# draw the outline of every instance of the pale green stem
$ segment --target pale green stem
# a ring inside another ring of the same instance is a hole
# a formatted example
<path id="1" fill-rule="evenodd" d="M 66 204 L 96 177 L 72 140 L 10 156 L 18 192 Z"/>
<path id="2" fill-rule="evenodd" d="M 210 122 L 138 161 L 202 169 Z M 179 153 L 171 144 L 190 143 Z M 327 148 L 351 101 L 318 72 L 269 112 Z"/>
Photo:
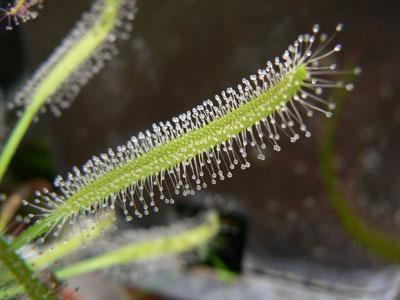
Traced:
<path id="1" fill-rule="evenodd" d="M 347 199 L 340 187 L 339 180 L 334 167 L 334 144 L 336 124 L 342 112 L 344 103 L 344 95 L 342 90 L 336 93 L 335 98 L 337 101 L 337 111 L 334 118 L 330 119 L 325 122 L 325 128 L 323 136 L 320 143 L 320 163 L 321 173 L 330 205 L 344 230 L 349 234 L 352 239 L 364 247 L 368 250 L 385 259 L 396 263 L 400 263 L 400 238 L 375 228 L 366 222 L 354 212 Z"/>
<path id="2" fill-rule="evenodd" d="M 165 256 L 178 254 L 206 244 L 219 232 L 219 220 L 216 213 L 209 213 L 204 223 L 194 228 L 179 234 L 136 243 L 125 246 L 113 251 L 88 259 L 66 267 L 55 272 L 56 277 L 60 280 L 69 278 L 86 273 L 132 262 L 137 261 Z"/>
<path id="3" fill-rule="evenodd" d="M 56 277 L 60 280 L 65 279 L 93 271 L 103 269 L 121 264 L 170 255 L 176 255 L 207 244 L 213 238 L 218 234 L 220 226 L 218 215 L 214 212 L 209 212 L 206 216 L 205 221 L 199 225 L 183 232 L 170 236 L 147 240 L 142 242 L 136 242 L 99 256 L 79 262 L 73 265 L 68 266 L 55 272 Z M 57 259 L 64 257 L 82 245 L 82 235 L 78 234 L 65 243 L 61 242 L 52 246 L 52 250 L 47 250 L 41 255 L 28 260 L 28 263 L 33 270 L 37 271 L 49 265 Z M 84 235 L 90 231 L 90 239 L 92 239 L 110 225 L 111 215 L 101 220 L 95 230 L 89 229 L 81 233 Z M 0 290 L 0 295 L 15 296 L 21 294 L 23 290 L 20 285 L 16 284 L 14 286 Z"/>
<path id="4" fill-rule="evenodd" d="M 10 137 L 9 137 L 0 157 L 0 181 L 1 181 L 8 166 L 17 148 L 25 134 L 37 112 L 38 108 L 33 106 L 29 106 L 25 111 L 21 118 L 19 120 L 16 126 L 13 130 Z"/>
<path id="5" fill-rule="evenodd" d="M 107 37 L 113 26 L 118 14 L 118 10 L 121 0 L 104 0 L 104 5 L 103 10 L 98 22 L 73 45 L 65 55 L 60 59 L 43 79 L 37 87 L 32 93 L 30 103 L 26 108 L 6 143 L 0 157 L 0 183 L 17 148 L 38 111 L 55 92 L 65 81 L 71 74 L 75 70 L 84 62 Z"/>
<path id="6" fill-rule="evenodd" d="M 55 261 L 68 255 L 74 251 L 78 249 L 83 245 L 94 239 L 109 228 L 113 223 L 115 217 L 110 213 L 96 222 L 96 224 L 88 225 L 90 227 L 80 232 L 75 233 L 75 235 L 68 239 L 49 246 L 44 252 L 39 255 L 35 256 L 28 260 L 28 264 L 35 270 L 40 270 L 50 265 Z"/>

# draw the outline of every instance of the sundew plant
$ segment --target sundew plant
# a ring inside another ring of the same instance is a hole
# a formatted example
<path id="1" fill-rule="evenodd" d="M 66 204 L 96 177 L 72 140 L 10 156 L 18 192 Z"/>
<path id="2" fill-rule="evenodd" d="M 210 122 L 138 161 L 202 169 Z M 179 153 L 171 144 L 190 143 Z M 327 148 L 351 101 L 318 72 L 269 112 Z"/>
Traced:
<path id="1" fill-rule="evenodd" d="M 36 17 L 38 15 L 37 8 L 40 8 L 42 1 L 40 0 L 18 0 L 16 1 L 8 2 L 5 7 L 0 8 L 0 19 L 1 21 L 5 20 L 7 30 L 12 30 L 13 26 L 19 25 L 21 22 L 25 22 Z"/>
<path id="2" fill-rule="evenodd" d="M 152 124 L 150 128 L 128 139 L 126 143 L 92 156 L 81 168 L 75 167 L 65 176 L 56 176 L 53 190 L 44 189 L 36 192 L 34 199 L 23 200 L 22 204 L 28 207 L 30 212 L 23 220 L 30 225 L 18 235 L 7 234 L 6 224 L 2 229 L 0 264 L 0 295 L 4 298 L 24 294 L 33 299 L 56 298 L 60 290 L 59 283 L 63 280 L 84 273 L 147 258 L 181 253 L 206 244 L 218 233 L 220 224 L 216 212 L 211 212 L 180 230 L 171 230 L 171 234 L 153 235 L 143 241 L 127 243 L 88 260 L 60 268 L 53 263 L 80 247 L 84 241 L 93 240 L 104 231 L 113 229 L 115 208 L 120 207 L 127 222 L 157 213 L 166 205 L 175 204 L 177 195 L 190 196 L 222 180 L 229 180 L 234 174 L 251 167 L 248 149 L 255 149 L 258 159 L 264 160 L 270 151 L 281 151 L 280 141 L 285 138 L 294 143 L 302 137 L 312 137 L 306 119 L 318 113 L 330 118 L 336 104 L 324 98 L 323 89 L 340 89 L 351 91 L 354 85 L 337 80 L 337 74 L 360 74 L 360 68 L 340 72 L 333 60 L 342 47 L 334 38 L 344 27 L 339 23 L 331 34 L 320 33 L 319 25 L 315 24 L 310 33 L 301 34 L 278 56 L 269 60 L 251 75 L 214 96 L 201 102 L 190 110 L 178 114 L 171 119 Z M 32 75 L 8 103 L 8 110 L 15 111 L 18 117 L 16 124 L 4 142 L 0 157 L 0 179 L 4 179 L 11 159 L 32 122 L 41 114 L 49 110 L 57 116 L 72 104 L 81 89 L 117 52 L 116 43 L 119 39 L 127 39 L 136 13 L 135 0 L 95 0 L 90 11 L 86 13 L 44 63 Z M 40 2 L 17 0 L 2 8 L 0 18 L 5 20 L 6 30 L 37 15 L 34 9 Z M 41 248 L 33 257 L 25 255 L 30 247 Z M 51 281 L 46 274 L 51 274 Z"/>

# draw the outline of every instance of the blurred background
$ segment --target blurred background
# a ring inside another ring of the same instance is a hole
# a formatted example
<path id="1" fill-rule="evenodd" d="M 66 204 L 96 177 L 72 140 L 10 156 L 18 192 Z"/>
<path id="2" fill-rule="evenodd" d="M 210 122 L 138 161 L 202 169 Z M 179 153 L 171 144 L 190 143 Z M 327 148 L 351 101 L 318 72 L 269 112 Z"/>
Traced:
<path id="1" fill-rule="evenodd" d="M 337 94 L 342 105 L 335 132 L 331 137 L 334 141 L 334 156 L 328 157 L 337 172 L 336 186 L 342 193 L 341 201 L 347 204 L 349 220 L 360 220 L 375 232 L 400 240 L 400 55 L 399 1 L 349 0 L 321 1 L 205 0 L 137 0 L 138 10 L 131 38 L 118 44 L 120 54 L 86 85 L 68 110 L 59 119 L 47 114 L 32 127 L 13 161 L 6 185 L 12 188 L 22 182 L 40 177 L 51 181 L 56 174 L 64 175 L 73 166 L 80 166 L 93 155 L 125 142 L 139 131 L 150 127 L 153 122 L 164 121 L 216 94 L 264 66 L 267 60 L 279 56 L 300 33 L 310 32 L 313 23 L 320 23 L 322 31 L 332 32 L 338 22 L 344 22 L 344 30 L 337 38 L 344 48 L 338 57 L 338 64 L 345 68 L 362 67 L 363 73 L 354 80 L 355 90 L 348 94 Z M 308 120 L 314 135 L 309 139 L 304 138 L 294 144 L 283 139 L 281 153 L 269 151 L 266 161 L 252 160 L 252 167 L 244 172 L 235 169 L 233 178 L 217 184 L 194 198 L 201 202 L 202 197 L 223 199 L 234 207 L 234 219 L 240 230 L 224 257 L 226 264 L 244 278 L 229 285 L 194 275 L 197 285 L 191 285 L 189 277 L 176 277 L 174 283 L 159 288 L 157 293 L 169 299 L 202 299 L 207 295 L 212 299 L 260 299 L 340 299 L 344 298 L 397 299 L 400 279 L 395 259 L 385 257 L 365 240 L 374 238 L 367 234 L 359 238 L 343 221 L 321 175 L 322 164 L 320 148 L 326 134 L 324 118 L 317 116 Z M 53 0 L 45 2 L 38 18 L 9 32 L 0 30 L 0 86 L 10 95 L 44 61 L 73 25 L 90 6 L 91 1 L 67 1 Z M 163 212 L 152 220 L 163 220 Z M 327 98 L 334 98 L 334 92 L 325 94 Z M 187 198 L 178 202 L 193 201 Z"/>

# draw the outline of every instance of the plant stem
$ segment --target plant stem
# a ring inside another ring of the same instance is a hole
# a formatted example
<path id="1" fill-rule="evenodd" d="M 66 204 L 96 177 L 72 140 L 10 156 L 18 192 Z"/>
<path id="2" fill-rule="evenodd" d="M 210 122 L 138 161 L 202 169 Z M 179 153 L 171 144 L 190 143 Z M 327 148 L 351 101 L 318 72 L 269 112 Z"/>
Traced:
<path id="1" fill-rule="evenodd" d="M 18 121 L 16 126 L 13 130 L 1 154 L 0 159 L 0 183 L 8 166 L 17 148 L 25 134 L 30 125 L 40 106 L 36 105 L 33 103 L 28 106 L 21 117 Z"/>
<path id="2" fill-rule="evenodd" d="M 60 58 L 33 90 L 30 99 L 30 103 L 24 111 L 15 128 L 12 132 L 0 156 L 0 183 L 17 148 L 29 127 L 33 119 L 40 109 L 46 102 L 64 83 L 67 79 L 95 50 L 107 37 L 113 27 L 118 15 L 118 10 L 122 0 L 104 0 L 102 13 L 95 25 L 91 28 L 67 51 L 65 55 Z"/>
<path id="3" fill-rule="evenodd" d="M 78 249 L 83 245 L 96 238 L 102 233 L 111 227 L 115 219 L 114 215 L 109 213 L 103 217 L 97 220 L 95 224 L 88 225 L 88 228 L 79 233 L 74 235 L 70 238 L 56 243 L 49 246 L 44 252 L 37 256 L 35 256 L 28 260 L 29 265 L 35 270 L 40 270 L 50 265 L 55 261 L 68 255 L 74 251 Z"/>
<path id="4" fill-rule="evenodd" d="M 339 91 L 335 96 L 337 103 L 337 108 L 335 117 L 325 121 L 324 134 L 320 144 L 320 164 L 322 177 L 331 207 L 339 220 L 344 230 L 358 243 L 377 255 L 389 261 L 400 263 L 400 239 L 396 237 L 374 228 L 368 224 L 354 212 L 340 188 L 337 176 L 333 166 L 334 156 L 334 141 L 336 124 L 344 105 L 344 95 Z"/>
<path id="5" fill-rule="evenodd" d="M 179 234 L 141 242 L 137 242 L 129 245 L 124 246 L 115 250 L 77 263 L 66 267 L 55 272 L 56 277 L 60 280 L 62 280 L 86 273 L 110 267 L 140 260 L 149 259 L 162 256 L 181 253 L 187 251 L 205 244 L 219 232 L 219 220 L 216 213 L 212 212 L 207 215 L 205 222 L 194 228 Z"/>

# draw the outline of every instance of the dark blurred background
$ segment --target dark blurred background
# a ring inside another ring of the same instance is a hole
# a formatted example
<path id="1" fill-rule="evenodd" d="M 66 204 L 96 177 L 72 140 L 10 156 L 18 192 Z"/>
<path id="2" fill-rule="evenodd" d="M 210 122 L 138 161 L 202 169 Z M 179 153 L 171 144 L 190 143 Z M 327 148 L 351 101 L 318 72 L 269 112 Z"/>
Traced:
<path id="1" fill-rule="evenodd" d="M 50 178 L 57 173 L 64 174 L 74 165 L 82 165 L 90 156 L 122 143 L 139 131 L 150 127 L 152 123 L 166 120 L 235 84 L 264 65 L 268 59 L 281 55 L 286 48 L 300 33 L 309 32 L 314 22 L 319 22 L 323 31 L 332 32 L 337 22 L 344 22 L 345 30 L 337 37 L 344 49 L 339 56 L 338 63 L 348 68 L 361 65 L 364 73 L 355 80 L 356 89 L 346 96 L 343 113 L 338 123 L 334 163 L 340 175 L 339 182 L 349 204 L 360 217 L 373 227 L 400 238 L 400 54 L 399 1 L 351 0 L 319 1 L 205 0 L 138 0 L 138 11 L 130 40 L 118 43 L 120 53 L 82 90 L 70 109 L 64 111 L 61 118 L 43 114 L 39 123 L 32 127 L 13 163 L 15 176 L 24 179 L 34 176 L 24 162 L 27 154 L 38 147 L 47 167 L 38 167 L 44 176 Z M 233 178 L 211 187 L 209 191 L 233 198 L 242 207 L 248 224 L 247 251 L 255 257 L 277 257 L 309 261 L 335 268 L 380 268 L 390 263 L 359 246 L 343 229 L 329 204 L 319 171 L 318 151 L 324 119 L 318 116 L 309 120 L 313 135 L 311 139 L 302 139 L 295 144 L 282 140 L 283 151 L 277 153 L 270 150 L 266 161 L 252 160 L 252 167 L 244 173 L 236 169 Z M 1 31 L 1 85 L 10 93 L 23 83 L 23 79 L 42 63 L 78 19 L 83 11 L 89 9 L 91 1 L 70 1 L 52 0 L 45 2 L 38 18 L 23 25 L 11 32 Z"/>

